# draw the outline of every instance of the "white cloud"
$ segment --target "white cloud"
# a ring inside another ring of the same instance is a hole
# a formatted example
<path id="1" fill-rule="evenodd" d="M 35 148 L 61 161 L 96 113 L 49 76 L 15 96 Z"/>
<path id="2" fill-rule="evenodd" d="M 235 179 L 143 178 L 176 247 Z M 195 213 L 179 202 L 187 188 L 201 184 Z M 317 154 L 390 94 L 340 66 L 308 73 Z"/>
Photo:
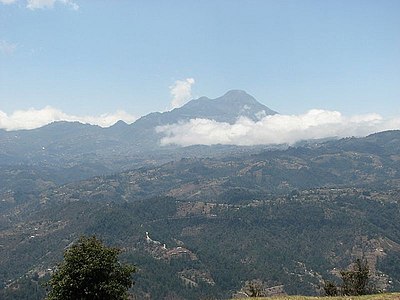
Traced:
<path id="1" fill-rule="evenodd" d="M 72 9 L 74 10 L 78 10 L 79 9 L 79 5 L 71 0 L 27 0 L 26 3 L 26 7 L 32 10 L 39 9 L 48 9 L 53 8 L 56 3 L 59 3 L 63 5 L 68 6 Z M 12 4 L 17 2 L 19 0 L 0 0 L 0 3 L 5 4 Z"/>
<path id="2" fill-rule="evenodd" d="M 72 9 L 74 10 L 78 10 L 79 8 L 78 4 L 70 0 L 27 0 L 27 8 L 32 9 L 30 10 L 40 9 L 53 8 L 56 2 L 68 6 Z"/>
<path id="3" fill-rule="evenodd" d="M 111 126 L 119 120 L 122 120 L 128 123 L 132 123 L 137 118 L 123 111 L 118 111 L 112 114 L 103 114 L 99 116 L 81 116 L 69 115 L 57 109 L 48 106 L 38 110 L 33 108 L 26 110 L 18 110 L 9 115 L 0 110 L 0 129 L 11 130 L 28 129 L 32 129 L 40 127 L 55 121 L 73 121 L 106 127 Z"/>
<path id="4" fill-rule="evenodd" d="M 17 45 L 6 41 L 4 40 L 0 40 L 0 52 L 4 54 L 10 54 L 14 53 L 17 47 Z"/>
<path id="5" fill-rule="evenodd" d="M 400 118 L 385 119 L 377 114 L 358 115 L 350 117 L 343 116 L 340 112 L 315 109 L 301 115 L 279 115 L 266 116 L 258 121 L 253 121 L 244 117 L 239 118 L 234 125 L 232 124 L 205 119 L 193 119 L 187 122 L 183 122 L 175 124 L 157 127 L 156 131 L 165 135 L 161 140 L 161 144 L 165 145 L 170 144 L 185 146 L 200 144 L 210 145 L 217 144 L 244 145 L 275 144 L 287 143 L 292 144 L 298 141 L 302 140 L 332 137 L 364 136 L 376 132 L 393 129 L 400 129 Z"/>
<path id="6" fill-rule="evenodd" d="M 54 6 L 55 0 L 28 0 L 27 3 L 27 8 L 31 9 L 32 10 L 38 9 L 51 8 Z"/>
<path id="7" fill-rule="evenodd" d="M 170 86 L 170 94 L 171 94 L 173 98 L 171 102 L 171 107 L 174 108 L 180 107 L 192 98 L 191 92 L 191 88 L 195 81 L 193 78 L 188 78 L 184 80 L 179 80 L 175 81 L 174 85 Z"/>
<path id="8" fill-rule="evenodd" d="M 9 4 L 15 3 L 17 0 L 0 0 L 0 3 L 8 5 Z"/>

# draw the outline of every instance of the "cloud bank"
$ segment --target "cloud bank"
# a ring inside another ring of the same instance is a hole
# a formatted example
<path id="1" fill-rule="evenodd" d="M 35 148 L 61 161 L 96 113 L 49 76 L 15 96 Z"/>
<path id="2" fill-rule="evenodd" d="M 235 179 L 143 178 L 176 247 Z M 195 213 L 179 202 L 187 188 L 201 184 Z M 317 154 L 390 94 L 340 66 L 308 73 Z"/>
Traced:
<path id="1" fill-rule="evenodd" d="M 112 114 L 103 114 L 99 116 L 78 116 L 70 115 L 49 106 L 38 110 L 33 108 L 26 110 L 18 110 L 9 115 L 0 110 L 0 129 L 4 129 L 8 131 L 14 130 L 38 128 L 55 121 L 69 121 L 71 122 L 76 121 L 87 124 L 98 125 L 102 127 L 109 127 L 119 120 L 123 120 L 127 123 L 131 123 L 138 118 L 123 111 L 118 111 Z"/>
<path id="2" fill-rule="evenodd" d="M 169 87 L 170 89 L 170 93 L 172 97 L 171 106 L 172 108 L 176 108 L 181 106 L 187 102 L 188 100 L 192 99 L 191 88 L 195 81 L 193 78 L 188 78 L 184 80 L 177 80 L 173 85 Z"/>
<path id="3" fill-rule="evenodd" d="M 265 144 L 283 144 L 281 143 L 293 144 L 302 140 L 335 137 L 364 136 L 376 132 L 393 129 L 400 129 L 400 118 L 385 119 L 376 113 L 348 117 L 344 116 L 338 111 L 333 111 L 314 109 L 300 115 L 280 115 L 266 116 L 258 121 L 253 121 L 244 117 L 238 119 L 235 124 L 231 124 L 207 119 L 192 119 L 188 122 L 184 122 L 157 127 L 156 131 L 165 135 L 161 140 L 161 145 L 175 144 L 181 146 L 186 146 L 199 144 L 210 145 L 218 144 L 239 145 L 245 146 Z"/>

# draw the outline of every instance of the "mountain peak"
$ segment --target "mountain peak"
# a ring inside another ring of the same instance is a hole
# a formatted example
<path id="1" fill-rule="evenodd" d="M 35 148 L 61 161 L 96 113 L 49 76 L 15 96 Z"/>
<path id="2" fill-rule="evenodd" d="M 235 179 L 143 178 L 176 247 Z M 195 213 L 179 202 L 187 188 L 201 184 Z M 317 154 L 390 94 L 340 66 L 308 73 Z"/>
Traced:
<path id="1" fill-rule="evenodd" d="M 233 124 L 241 117 L 245 117 L 254 121 L 258 121 L 263 117 L 267 115 L 272 115 L 277 113 L 259 102 L 252 96 L 242 90 L 230 90 L 220 97 L 213 99 L 208 98 L 204 96 L 190 101 L 181 107 L 162 113 L 152 113 L 142 117 L 130 126 L 135 130 L 137 136 L 142 136 L 147 138 L 154 132 L 154 128 L 164 125 L 177 123 L 183 121 L 188 121 L 192 119 L 206 119 Z M 154 135 L 154 140 L 158 141 L 159 137 Z"/>
<path id="2" fill-rule="evenodd" d="M 272 115 L 277 113 L 256 100 L 255 98 L 243 90 L 230 90 L 223 95 L 215 99 L 211 99 L 204 96 L 190 101 L 183 106 L 175 109 L 169 112 L 164 113 L 162 118 L 168 118 L 168 123 L 175 123 L 181 120 L 185 120 L 197 118 L 212 119 L 219 122 L 223 122 L 234 123 L 239 117 L 243 116 L 255 121 L 259 120 L 260 116 Z"/>
<path id="3" fill-rule="evenodd" d="M 243 90 L 230 90 L 220 97 L 213 100 L 223 103 L 228 106 L 233 105 L 237 109 L 241 110 L 244 106 L 254 106 L 255 109 L 258 109 L 258 111 L 265 110 L 266 114 L 274 114 L 276 113 L 260 103 L 252 96 L 245 91 Z"/>
<path id="4" fill-rule="evenodd" d="M 250 96 L 246 91 L 237 89 L 232 89 L 234 90 L 230 90 L 225 93 L 222 97 L 226 97 L 239 96 Z"/>
<path id="5" fill-rule="evenodd" d="M 111 126 L 109 127 L 115 127 L 113 128 L 120 127 L 127 127 L 128 125 L 125 121 L 121 120 L 119 120 Z"/>

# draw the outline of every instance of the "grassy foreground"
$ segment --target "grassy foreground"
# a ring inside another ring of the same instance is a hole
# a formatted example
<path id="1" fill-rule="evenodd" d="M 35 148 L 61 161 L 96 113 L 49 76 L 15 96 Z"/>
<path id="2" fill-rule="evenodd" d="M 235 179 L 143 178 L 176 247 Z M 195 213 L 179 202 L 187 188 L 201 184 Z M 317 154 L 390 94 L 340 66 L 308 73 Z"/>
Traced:
<path id="1" fill-rule="evenodd" d="M 250 299 L 265 300 L 400 300 L 400 293 L 388 293 L 386 294 L 367 295 L 361 296 L 349 296 L 327 297 L 319 297 L 297 296 L 290 296 L 270 297 L 251 298 L 247 298 L 237 299 L 240 300 Z"/>

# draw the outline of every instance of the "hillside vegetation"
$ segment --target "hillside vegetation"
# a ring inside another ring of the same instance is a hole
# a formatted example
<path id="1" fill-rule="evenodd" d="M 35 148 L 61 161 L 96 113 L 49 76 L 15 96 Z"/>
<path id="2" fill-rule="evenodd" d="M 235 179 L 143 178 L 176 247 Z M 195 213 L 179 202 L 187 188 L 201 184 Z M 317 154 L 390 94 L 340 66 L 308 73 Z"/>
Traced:
<path id="1" fill-rule="evenodd" d="M 135 284 L 132 291 L 138 299 L 228 299 L 241 292 L 247 281 L 258 280 L 272 293 L 299 295 L 321 295 L 324 280 L 339 282 L 338 271 L 348 268 L 355 258 L 366 257 L 371 269 L 373 282 L 378 290 L 392 292 L 400 290 L 400 141 L 400 131 L 392 131 L 358 139 L 354 138 L 315 144 L 307 143 L 300 147 L 279 151 L 262 151 L 258 153 L 198 159 L 187 158 L 154 167 L 147 167 L 62 185 L 44 183 L 51 178 L 51 172 L 31 190 L 26 182 L 34 176 L 27 172 L 15 172 L 14 181 L 3 175 L 3 189 L 0 194 L 0 299 L 26 299 L 30 296 L 41 299 L 45 292 L 40 287 L 60 260 L 65 249 L 82 235 L 96 235 L 108 245 L 123 249 L 122 261 L 134 264 L 138 271 L 134 276 Z M 26 188 L 16 191 L 13 187 Z"/>

